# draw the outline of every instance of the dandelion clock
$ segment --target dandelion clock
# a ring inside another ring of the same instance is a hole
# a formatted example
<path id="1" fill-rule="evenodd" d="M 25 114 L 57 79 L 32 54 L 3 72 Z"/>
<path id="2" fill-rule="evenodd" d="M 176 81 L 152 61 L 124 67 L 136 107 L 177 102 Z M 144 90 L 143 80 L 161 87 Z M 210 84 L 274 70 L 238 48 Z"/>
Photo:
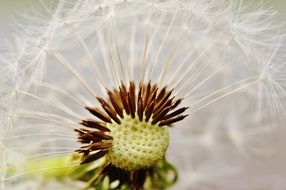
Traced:
<path id="1" fill-rule="evenodd" d="M 43 1 L 39 0 L 32 6 L 9 17 L 10 31 L 2 35 L 0 55 L 1 88 L 0 179 L 1 189 L 130 189 L 134 190 L 149 189 L 260 189 L 284 189 L 281 176 L 286 175 L 283 162 L 283 154 L 278 154 L 283 143 L 283 123 L 285 119 L 285 79 L 286 74 L 284 44 L 284 26 L 273 10 L 266 9 L 263 5 L 254 5 L 241 1 L 216 0 L 188 1 L 179 0 L 169 1 L 113 0 L 105 1 L 75 0 Z"/>

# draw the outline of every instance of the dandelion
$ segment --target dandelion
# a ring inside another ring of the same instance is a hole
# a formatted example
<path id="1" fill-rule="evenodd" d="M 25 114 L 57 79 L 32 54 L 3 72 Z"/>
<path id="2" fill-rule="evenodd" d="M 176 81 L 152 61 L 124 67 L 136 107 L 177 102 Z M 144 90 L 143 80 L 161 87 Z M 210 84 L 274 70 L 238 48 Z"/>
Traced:
<path id="1" fill-rule="evenodd" d="M 54 186 L 72 187 L 78 189 L 168 189 L 179 179 L 175 165 L 179 168 L 180 189 L 189 188 L 205 188 L 204 183 L 223 189 L 229 189 L 229 182 L 221 181 L 225 176 L 242 175 L 243 164 L 238 161 L 235 167 L 230 167 L 231 154 L 236 161 L 254 154 L 267 152 L 264 145 L 259 145 L 273 129 L 281 125 L 280 120 L 284 119 L 285 93 L 284 32 L 284 26 L 276 21 L 275 12 L 261 7 L 250 8 L 244 1 L 129 1 L 125 0 L 103 1 L 74 1 L 65 0 L 45 2 L 41 0 L 34 10 L 15 18 L 14 37 L 1 55 L 1 137 L 0 141 L 1 173 L 0 177 L 2 188 L 10 188 L 30 186 L 48 189 Z M 244 187 L 237 182 L 237 188 Z"/>

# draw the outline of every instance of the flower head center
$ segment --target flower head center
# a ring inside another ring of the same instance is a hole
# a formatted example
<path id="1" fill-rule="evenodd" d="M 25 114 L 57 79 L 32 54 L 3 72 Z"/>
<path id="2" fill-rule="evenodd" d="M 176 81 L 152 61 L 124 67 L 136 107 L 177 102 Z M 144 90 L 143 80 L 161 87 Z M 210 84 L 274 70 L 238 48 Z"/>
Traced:
<path id="1" fill-rule="evenodd" d="M 151 167 L 164 157 L 169 141 L 168 126 L 183 119 L 188 115 L 182 115 L 188 107 L 176 108 L 181 104 L 181 99 L 175 100 L 175 97 L 172 97 L 172 90 L 168 90 L 167 87 L 160 88 L 156 85 L 139 83 L 137 89 L 134 82 L 130 82 L 129 86 L 122 84 L 119 88 L 112 91 L 107 91 L 108 99 L 97 97 L 101 107 L 86 107 L 87 110 L 97 118 L 97 120 L 92 119 L 84 120 L 81 123 L 85 128 L 76 129 L 79 141 L 84 144 L 77 152 L 83 153 L 82 164 L 94 161 L 104 156 L 106 156 L 108 162 L 118 168 L 131 171 L 134 171 Z"/>
<path id="2" fill-rule="evenodd" d="M 109 135 L 113 137 L 112 144 L 107 154 L 107 159 L 115 166 L 122 169 L 130 170 L 130 171 L 144 168 L 148 168 L 156 164 L 160 160 L 164 157 L 167 148 L 169 143 L 169 135 L 167 126 L 160 127 L 157 125 L 152 125 L 151 122 L 140 121 L 137 117 L 133 118 L 127 115 L 121 120 L 121 125 L 116 123 L 108 124 L 108 128 L 110 129 Z"/>

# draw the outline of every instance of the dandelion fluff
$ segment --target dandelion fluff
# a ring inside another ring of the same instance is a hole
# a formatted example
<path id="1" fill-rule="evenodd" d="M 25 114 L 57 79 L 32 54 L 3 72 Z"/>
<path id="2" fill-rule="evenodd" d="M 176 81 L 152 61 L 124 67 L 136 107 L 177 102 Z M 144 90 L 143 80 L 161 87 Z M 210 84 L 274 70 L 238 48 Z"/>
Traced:
<path id="1" fill-rule="evenodd" d="M 279 122 L 285 118 L 285 65 L 283 56 L 285 39 L 283 25 L 277 21 L 276 13 L 261 6 L 252 7 L 242 1 L 235 2 L 226 0 L 210 1 L 128 1 L 124 0 L 104 1 L 66 1 L 52 2 L 39 1 L 39 7 L 14 19 L 14 38 L 6 44 L 11 44 L 1 56 L 1 137 L 0 141 L 1 169 L 1 188 L 10 188 L 29 180 L 47 183 L 44 178 L 61 178 L 62 173 L 53 171 L 71 171 L 80 164 L 95 162 L 94 171 L 105 171 L 98 166 L 109 161 L 106 167 L 112 165 L 112 160 L 105 157 L 114 139 L 122 137 L 108 132 L 108 125 L 88 120 L 97 118 L 107 123 L 112 122 L 115 127 L 125 127 L 120 124 L 126 122 L 126 114 L 133 118 L 132 122 L 147 122 L 151 125 L 175 126 L 170 130 L 170 145 L 166 158 L 170 158 L 179 168 L 180 181 L 174 188 L 217 189 L 231 189 L 225 178 L 232 179 L 246 174 L 249 168 L 244 160 L 251 160 L 252 154 L 268 155 L 264 144 L 267 134 L 281 126 Z M 146 168 L 149 164 L 136 164 L 140 168 L 130 172 L 131 188 L 136 189 L 150 185 L 142 175 L 151 180 Z M 95 174 L 90 180 L 73 180 L 79 188 L 93 186 L 117 187 L 119 182 Z M 62 156 L 78 155 L 83 154 L 83 160 L 63 160 Z M 258 183 L 246 187 L 238 180 L 236 188 L 253 189 Z M 47 164 L 44 160 L 57 160 L 57 165 Z M 69 183 L 73 176 L 68 176 L 61 183 Z M 96 126 L 99 131 L 86 128 Z M 100 143 L 93 139 L 100 138 Z M 49 185 L 42 187 L 49 189 Z"/>

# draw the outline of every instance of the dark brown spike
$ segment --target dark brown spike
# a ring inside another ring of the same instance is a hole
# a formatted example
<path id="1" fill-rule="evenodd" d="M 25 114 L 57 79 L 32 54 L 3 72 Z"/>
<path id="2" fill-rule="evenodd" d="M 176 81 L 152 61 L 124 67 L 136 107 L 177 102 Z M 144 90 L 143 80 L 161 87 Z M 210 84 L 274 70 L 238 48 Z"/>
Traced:
<path id="1" fill-rule="evenodd" d="M 158 92 L 158 88 L 155 86 L 153 86 L 152 91 L 151 89 L 150 95 L 147 99 L 146 106 L 146 111 L 147 109 L 147 108 L 151 103 L 153 100 L 156 100 L 157 93 Z M 157 101 L 155 101 L 154 107 L 155 106 Z"/>
<path id="2" fill-rule="evenodd" d="M 177 99 L 179 100 L 176 100 L 172 107 L 172 109 L 175 109 L 182 101 L 182 99 Z"/>
<path id="3" fill-rule="evenodd" d="M 85 134 L 79 136 L 78 139 L 81 141 L 79 142 L 86 143 L 90 143 L 91 141 L 94 142 L 98 142 L 104 140 L 110 140 L 114 139 L 112 137 L 101 132 L 95 131 L 91 131 L 93 132 L 89 132 Z"/>
<path id="4" fill-rule="evenodd" d="M 82 128 L 80 128 L 80 130 L 85 132 L 86 133 L 90 132 L 90 130 Z"/>
<path id="5" fill-rule="evenodd" d="M 182 108 L 181 108 L 177 110 L 173 111 L 175 112 L 170 113 L 162 118 L 164 119 L 162 120 L 166 120 L 177 116 L 178 115 L 179 115 L 188 109 L 188 107 L 184 107 Z"/>
<path id="6" fill-rule="evenodd" d="M 143 110 L 145 110 L 147 106 L 149 97 L 150 96 L 151 88 L 151 84 L 149 80 L 149 84 L 148 82 L 145 92 L 143 96 L 144 97 L 143 100 Z"/>
<path id="7" fill-rule="evenodd" d="M 107 149 L 111 147 L 111 143 L 100 142 L 96 142 L 88 145 L 83 146 L 79 149 L 76 150 L 76 152 L 83 153 L 84 155 L 88 155 L 91 152 L 98 150 L 103 150 Z"/>
<path id="8" fill-rule="evenodd" d="M 172 104 L 173 99 L 170 99 L 168 100 L 164 102 L 163 101 L 159 107 L 158 104 L 155 106 L 155 110 L 156 110 L 154 113 L 155 117 L 156 116 L 161 113 L 164 109 L 165 108 L 171 106 Z"/>
<path id="9" fill-rule="evenodd" d="M 122 86 L 125 88 L 120 88 L 120 91 L 119 91 L 122 103 L 123 103 L 123 106 L 125 110 L 126 114 L 130 114 L 128 103 L 128 97 L 125 86 Z"/>
<path id="10" fill-rule="evenodd" d="M 136 103 L 135 90 L 135 86 L 133 82 L 130 82 L 129 90 L 128 95 L 128 100 L 130 113 L 132 118 L 135 118 L 136 105 L 135 101 Z"/>
<path id="11" fill-rule="evenodd" d="M 140 121 L 144 120 L 143 119 L 143 111 L 144 113 L 143 106 L 143 101 L 141 96 L 138 100 L 138 104 L 137 113 Z"/>
<path id="12" fill-rule="evenodd" d="M 104 132 L 110 132 L 107 123 L 111 123 L 114 121 L 120 125 L 122 117 L 124 120 L 125 113 L 133 118 L 138 117 L 140 121 L 144 121 L 161 126 L 169 126 L 178 121 L 183 119 L 188 115 L 183 115 L 183 112 L 187 109 L 186 107 L 174 109 L 181 104 L 182 98 L 174 101 L 175 97 L 171 97 L 173 90 L 169 91 L 167 87 L 160 88 L 155 84 L 151 84 L 151 80 L 146 84 L 140 82 L 138 87 L 131 81 L 128 87 L 123 83 L 121 83 L 120 87 L 112 91 L 106 90 L 109 98 L 106 100 L 99 97 L 97 99 L 102 108 L 97 108 L 85 107 L 89 112 L 99 118 L 99 121 L 93 120 L 83 120 L 80 124 L 88 128 L 83 128 L 74 130 L 78 133 L 78 140 L 85 145 L 76 151 L 83 154 L 82 164 L 94 161 L 105 155 L 108 149 L 112 146 L 111 141 L 113 137 Z M 132 188 L 138 190 L 143 188 L 146 172 L 150 172 L 152 170 L 145 170 L 145 172 L 139 171 L 135 171 L 131 181 L 133 185 Z M 113 164 L 107 162 L 106 163 L 107 168 Z M 94 129 L 89 131 L 88 127 Z M 136 92 L 136 88 L 138 88 L 138 92 Z M 103 170 L 104 166 L 100 168 Z"/>
<path id="13" fill-rule="evenodd" d="M 146 107 L 145 116 L 146 116 L 145 121 L 148 122 L 153 112 L 156 100 L 153 100 L 150 105 L 148 105 L 147 109 Z"/>
<path id="14" fill-rule="evenodd" d="M 160 109 L 156 108 L 158 109 L 155 111 L 154 111 L 152 119 L 153 118 L 154 119 L 158 117 L 158 116 L 163 114 L 164 115 L 166 115 L 171 109 L 172 111 L 172 106 L 165 105 L 167 106 L 164 106 Z M 162 113 L 164 112 L 165 114 Z"/>
<path id="15" fill-rule="evenodd" d="M 122 118 L 124 117 L 123 114 L 123 110 L 124 109 L 120 108 L 120 102 L 117 101 L 114 95 L 111 91 L 109 91 L 107 92 L 111 103 L 114 109 L 118 115 Z"/>
<path id="16" fill-rule="evenodd" d="M 78 137 L 78 142 L 82 143 L 83 144 L 88 144 L 89 143 L 93 141 L 89 139 L 82 139 Z"/>
<path id="17" fill-rule="evenodd" d="M 167 102 L 173 91 L 172 89 L 171 91 L 169 91 L 159 102 L 158 100 L 155 108 L 155 110 L 156 110 Z"/>
<path id="18" fill-rule="evenodd" d="M 169 107 L 166 107 L 160 112 L 156 115 L 153 115 L 153 119 L 152 123 L 153 125 L 157 123 L 162 120 L 165 115 L 170 111 L 171 107 L 172 106 L 167 106 Z"/>
<path id="19" fill-rule="evenodd" d="M 113 119 L 116 123 L 121 124 L 121 121 L 117 118 L 117 114 L 116 113 L 110 105 L 101 98 L 97 97 L 97 99 L 100 103 L 105 112 L 109 115 L 109 117 Z"/>
<path id="20" fill-rule="evenodd" d="M 86 147 L 87 148 L 91 151 L 99 150 L 106 149 L 110 148 L 111 147 L 111 143 L 97 142 L 95 143 L 94 143 Z"/>
<path id="21" fill-rule="evenodd" d="M 78 136 L 78 138 L 79 142 L 84 143 L 89 143 L 95 141 L 94 137 L 89 134 L 85 134 Z M 96 140 L 99 141 L 100 141 L 100 139 Z"/>
<path id="22" fill-rule="evenodd" d="M 166 92 L 167 87 L 166 86 L 162 89 L 161 89 L 157 97 L 158 101 L 160 101 L 164 96 Z"/>
<path id="23" fill-rule="evenodd" d="M 106 102 L 104 103 L 102 99 L 101 102 L 102 100 L 101 105 L 101 106 L 105 112 L 110 118 L 116 122 L 116 123 L 121 124 L 121 122 L 117 117 L 117 113 L 111 108 L 113 107 L 109 107 L 111 106 L 106 103 Z"/>
<path id="24" fill-rule="evenodd" d="M 157 85 L 155 84 L 153 84 L 151 89 L 151 93 L 152 95 L 154 91 L 158 89 Z"/>
<path id="25" fill-rule="evenodd" d="M 105 125 L 105 123 L 101 123 L 97 121 L 93 120 L 82 120 L 82 122 L 80 122 L 81 125 L 91 128 L 97 129 L 101 131 L 103 131 L 110 132 L 110 131 L 107 127 L 103 126 Z"/>
<path id="26" fill-rule="evenodd" d="M 158 90 L 157 86 L 153 91 L 151 95 L 151 101 L 155 100 L 157 95 Z"/>
<path id="27" fill-rule="evenodd" d="M 103 107 L 103 108 L 108 115 L 118 124 L 122 124 L 121 123 L 120 119 L 118 119 L 117 114 L 113 111 L 109 110 L 108 107 L 104 106 Z"/>
<path id="28" fill-rule="evenodd" d="M 120 87 L 117 89 L 113 89 L 113 94 L 115 99 L 117 103 L 121 110 L 122 109 L 123 111 L 124 107 L 121 99 L 120 92 Z"/>
<path id="29" fill-rule="evenodd" d="M 152 94 L 151 93 L 151 97 L 150 100 L 147 100 L 151 102 L 149 103 L 148 103 L 146 108 L 145 115 L 146 116 L 145 121 L 148 122 L 154 110 L 154 108 L 156 104 L 156 96 L 158 89 L 157 87 L 156 87 Z"/>
<path id="30" fill-rule="evenodd" d="M 73 130 L 78 133 L 79 133 L 79 135 L 87 134 L 86 133 L 86 131 L 84 131 L 81 129 L 82 130 L 76 129 Z"/>
<path id="31" fill-rule="evenodd" d="M 139 84 L 139 89 L 137 97 L 139 102 L 139 98 L 141 98 L 143 94 L 142 95 L 144 88 L 143 84 L 141 81 Z"/>
<path id="32" fill-rule="evenodd" d="M 93 108 L 89 107 L 86 106 L 85 108 L 92 114 L 94 115 L 103 121 L 110 123 L 112 123 L 111 120 L 111 118 L 107 115 L 97 108 Z"/>
<path id="33" fill-rule="evenodd" d="M 108 140 L 112 140 L 113 138 L 113 137 L 106 134 L 102 132 L 97 131 L 93 131 L 89 133 L 91 135 L 96 139 Z"/>
<path id="34" fill-rule="evenodd" d="M 105 154 L 108 152 L 105 150 L 101 150 L 103 151 L 100 151 L 94 154 L 90 155 L 89 155 L 85 158 L 84 159 L 80 164 L 86 164 L 94 161 L 97 160 L 102 157 L 106 155 Z"/>
<path id="35" fill-rule="evenodd" d="M 181 115 L 174 118 L 172 118 L 165 120 L 161 121 L 159 124 L 159 126 L 171 125 L 171 124 L 182 120 L 189 115 Z"/>

